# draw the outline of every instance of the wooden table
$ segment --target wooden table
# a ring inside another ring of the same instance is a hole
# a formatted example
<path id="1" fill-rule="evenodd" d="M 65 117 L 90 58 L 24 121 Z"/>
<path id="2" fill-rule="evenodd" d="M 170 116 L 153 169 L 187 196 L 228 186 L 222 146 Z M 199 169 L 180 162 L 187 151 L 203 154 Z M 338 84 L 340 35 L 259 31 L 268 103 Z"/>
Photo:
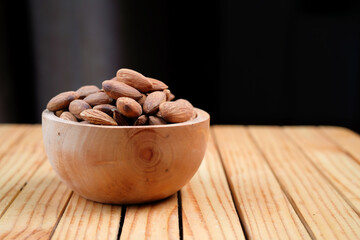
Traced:
<path id="1" fill-rule="evenodd" d="M 0 125 L 0 239 L 180 239 L 342 239 L 360 239 L 360 136 L 346 129 L 335 127 L 266 127 L 216 126 L 212 127 L 207 152 L 200 169 L 190 182 L 177 194 L 165 200 L 149 204 L 125 206 L 107 205 L 89 201 L 75 194 L 60 181 L 50 167 L 43 148 L 41 129 L 40 125 Z"/>

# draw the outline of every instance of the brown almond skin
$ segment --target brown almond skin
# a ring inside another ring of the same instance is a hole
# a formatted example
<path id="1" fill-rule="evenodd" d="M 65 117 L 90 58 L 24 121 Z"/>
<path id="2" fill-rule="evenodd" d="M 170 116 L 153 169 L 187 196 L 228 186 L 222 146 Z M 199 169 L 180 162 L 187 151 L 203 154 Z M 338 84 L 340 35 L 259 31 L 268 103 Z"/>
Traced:
<path id="1" fill-rule="evenodd" d="M 59 116 L 66 110 L 57 110 L 56 112 L 55 110 L 55 114 L 57 117 L 61 117 Z"/>
<path id="2" fill-rule="evenodd" d="M 140 73 L 130 69 L 123 68 L 119 70 L 118 69 L 116 76 L 118 81 L 126 84 L 135 88 L 141 92 L 147 92 L 151 90 L 152 88 L 152 84 L 145 76 Z"/>
<path id="3" fill-rule="evenodd" d="M 169 89 L 166 89 L 162 91 L 166 94 L 166 101 L 170 101 L 174 99 L 175 97 L 175 95 L 171 93 Z"/>
<path id="4" fill-rule="evenodd" d="M 144 94 L 143 93 L 141 98 L 137 100 L 142 107 L 145 101 L 147 96 Z"/>
<path id="5" fill-rule="evenodd" d="M 82 111 L 80 114 L 81 118 L 88 122 L 92 124 L 101 125 L 109 125 L 116 126 L 117 124 L 115 120 L 111 117 L 105 113 L 101 111 L 94 109 L 89 109 Z"/>
<path id="6" fill-rule="evenodd" d="M 77 122 L 77 118 L 71 113 L 67 111 L 64 111 L 60 116 L 60 118 L 67 120 L 68 120 L 72 121 Z"/>
<path id="7" fill-rule="evenodd" d="M 83 100 L 79 99 L 72 101 L 69 106 L 69 112 L 70 112 L 78 119 L 83 119 L 80 117 L 80 113 L 85 110 L 88 109 L 92 108 L 91 107 L 88 103 Z"/>
<path id="8" fill-rule="evenodd" d="M 192 120 L 196 118 L 197 118 L 197 114 L 194 108 L 193 114 L 190 120 Z"/>
<path id="9" fill-rule="evenodd" d="M 119 110 L 115 108 L 112 112 L 113 114 L 112 116 L 115 121 L 116 121 L 119 126 L 128 126 L 129 124 L 129 120 L 124 117 L 120 112 Z"/>
<path id="10" fill-rule="evenodd" d="M 72 101 L 79 98 L 79 95 L 74 91 L 66 91 L 68 92 L 64 92 L 57 95 L 50 100 L 47 105 L 47 109 L 54 112 L 59 110 L 66 109 Z"/>
<path id="11" fill-rule="evenodd" d="M 168 88 L 168 86 L 166 84 L 159 80 L 153 78 L 147 77 L 147 79 L 151 82 L 152 86 L 152 87 L 151 91 L 161 91 Z"/>
<path id="12" fill-rule="evenodd" d="M 132 98 L 136 100 L 141 99 L 142 95 L 138 90 L 133 87 L 128 85 L 125 83 L 113 80 L 107 80 L 103 81 L 102 86 L 104 90 L 108 96 L 114 99 L 116 99 L 120 97 L 127 97 Z"/>
<path id="13" fill-rule="evenodd" d="M 149 116 L 149 125 L 164 125 L 168 123 L 163 119 L 159 117 L 153 116 Z"/>
<path id="14" fill-rule="evenodd" d="M 100 90 L 97 86 L 93 85 L 86 85 L 81 87 L 76 91 L 79 95 L 79 98 L 82 99 L 83 99 L 89 95 L 100 91 Z"/>
<path id="15" fill-rule="evenodd" d="M 113 110 L 116 109 L 116 106 L 109 104 L 99 104 L 101 105 L 97 105 L 92 108 L 98 110 L 99 110 L 109 115 L 110 116 L 114 115 L 113 114 Z"/>
<path id="16" fill-rule="evenodd" d="M 112 102 L 114 100 L 108 96 L 105 92 L 97 92 L 92 94 L 91 94 L 84 98 L 83 100 L 89 104 L 90 106 L 94 106 L 102 104 L 108 104 Z"/>
<path id="17" fill-rule="evenodd" d="M 134 126 L 141 126 L 146 125 L 148 124 L 148 120 L 149 120 L 148 116 L 144 115 L 141 115 L 141 117 L 140 115 L 134 123 Z"/>
<path id="18" fill-rule="evenodd" d="M 183 99 L 180 99 L 176 101 L 169 101 L 162 103 L 159 107 L 159 111 L 163 119 L 168 122 L 173 123 L 179 123 L 187 121 L 191 119 L 192 118 L 194 109 L 192 105 L 188 101 Z"/>
<path id="19" fill-rule="evenodd" d="M 146 99 L 143 105 L 143 109 L 146 114 L 153 114 L 157 112 L 160 104 L 166 101 L 166 96 L 164 92 L 160 91 L 156 91 L 151 93 L 146 97 Z"/>
<path id="20" fill-rule="evenodd" d="M 142 108 L 140 104 L 138 102 L 131 98 L 125 97 L 121 97 L 117 99 L 116 105 L 121 114 L 129 118 L 135 118 L 139 117 L 142 113 Z"/>

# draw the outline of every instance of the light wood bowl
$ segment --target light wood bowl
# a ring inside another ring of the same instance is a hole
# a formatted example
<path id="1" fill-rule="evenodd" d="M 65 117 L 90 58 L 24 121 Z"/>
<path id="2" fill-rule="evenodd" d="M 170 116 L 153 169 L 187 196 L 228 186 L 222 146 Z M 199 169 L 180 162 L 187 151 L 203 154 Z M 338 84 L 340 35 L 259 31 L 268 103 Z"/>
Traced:
<path id="1" fill-rule="evenodd" d="M 208 137 L 210 117 L 205 111 L 196 108 L 197 118 L 188 122 L 164 125 L 146 126 L 103 126 L 77 123 L 61 119 L 48 110 L 42 112 L 42 129 L 45 148 L 49 160 L 53 168 L 63 182 L 74 191 L 84 197 L 91 200 L 104 203 L 128 204 L 148 202 L 165 198 L 175 193 L 185 185 L 192 177 L 200 166 L 205 153 Z"/>

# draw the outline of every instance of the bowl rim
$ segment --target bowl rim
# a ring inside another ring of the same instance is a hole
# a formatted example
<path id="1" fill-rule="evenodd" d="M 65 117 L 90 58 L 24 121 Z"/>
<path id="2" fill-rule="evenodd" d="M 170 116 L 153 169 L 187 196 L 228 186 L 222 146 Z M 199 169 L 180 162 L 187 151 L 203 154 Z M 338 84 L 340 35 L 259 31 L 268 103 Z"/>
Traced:
<path id="1" fill-rule="evenodd" d="M 70 120 L 66 120 L 56 116 L 55 113 L 46 109 L 42 112 L 42 119 L 46 118 L 47 119 L 57 122 L 70 125 L 85 127 L 99 128 L 103 128 L 126 129 L 132 129 L 137 128 L 135 129 L 148 128 L 168 128 L 184 126 L 192 125 L 203 122 L 207 121 L 210 119 L 210 115 L 205 111 L 201 109 L 197 108 L 194 108 L 197 114 L 197 117 L 191 120 L 185 122 L 179 123 L 175 123 L 160 125 L 153 125 L 131 126 L 115 126 L 101 125 L 89 124 L 71 121 Z"/>

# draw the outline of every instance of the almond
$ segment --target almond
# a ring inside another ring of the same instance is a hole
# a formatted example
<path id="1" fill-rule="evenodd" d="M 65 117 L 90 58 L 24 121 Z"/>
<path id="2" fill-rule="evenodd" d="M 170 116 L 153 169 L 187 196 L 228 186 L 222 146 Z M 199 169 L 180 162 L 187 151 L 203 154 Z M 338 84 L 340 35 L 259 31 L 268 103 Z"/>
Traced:
<path id="1" fill-rule="evenodd" d="M 105 92 L 97 92 L 92 94 L 91 94 L 84 98 L 83 100 L 89 104 L 91 106 L 93 106 L 101 104 L 108 104 L 112 102 L 114 100 L 108 96 Z"/>
<path id="2" fill-rule="evenodd" d="M 79 98 L 79 96 L 76 92 L 72 91 L 68 91 L 59 94 L 54 97 L 48 102 L 47 107 L 48 110 L 51 111 L 56 112 L 54 111 L 65 109 L 69 106 L 70 102 L 74 100 Z"/>
<path id="3" fill-rule="evenodd" d="M 113 114 L 113 110 L 116 109 L 116 106 L 109 104 L 99 104 L 101 105 L 97 105 L 92 108 L 98 110 L 99 110 L 109 115 L 110 116 L 114 115 Z"/>
<path id="4" fill-rule="evenodd" d="M 144 115 L 141 115 L 141 117 L 140 115 L 134 123 L 134 126 L 138 126 L 147 125 L 149 117 L 148 119 L 148 116 Z"/>
<path id="5" fill-rule="evenodd" d="M 66 110 L 57 110 L 59 111 L 55 111 L 55 115 L 58 117 L 60 117 L 60 115 Z"/>
<path id="6" fill-rule="evenodd" d="M 143 93 L 141 98 L 137 100 L 142 107 L 145 101 L 147 96 L 144 94 Z"/>
<path id="7" fill-rule="evenodd" d="M 159 110 L 162 117 L 165 121 L 173 123 L 177 123 L 184 122 L 190 120 L 193 115 L 193 111 L 194 111 L 193 107 L 189 101 L 182 99 L 180 99 L 176 101 L 170 101 L 164 102 L 159 106 Z"/>
<path id="8" fill-rule="evenodd" d="M 118 71 L 116 75 L 117 79 L 117 80 L 133 87 L 142 92 L 147 92 L 151 90 L 152 88 L 152 83 L 143 75 L 142 74 L 130 69 L 123 68 L 119 70 Z"/>
<path id="9" fill-rule="evenodd" d="M 121 114 L 127 117 L 132 118 L 139 117 L 142 113 L 142 108 L 140 104 L 138 102 L 131 98 L 125 97 L 121 97 L 117 99 L 116 105 Z"/>
<path id="10" fill-rule="evenodd" d="M 168 123 L 163 119 L 159 117 L 153 116 L 149 116 L 149 125 L 163 125 Z"/>
<path id="11" fill-rule="evenodd" d="M 67 120 L 68 120 L 72 121 L 77 122 L 77 120 L 75 116 L 71 113 L 67 111 L 64 111 L 60 116 L 60 118 Z"/>
<path id="12" fill-rule="evenodd" d="M 122 82 L 117 81 L 113 80 L 107 80 L 103 81 L 102 86 L 104 90 L 111 98 L 116 99 L 120 97 L 128 97 L 132 98 L 136 100 L 141 99 L 142 95 L 138 90 Z"/>
<path id="13" fill-rule="evenodd" d="M 157 112 L 160 104 L 166 101 L 166 96 L 164 92 L 160 91 L 156 91 L 151 93 L 146 97 L 146 99 L 143 105 L 143 109 L 146 114 L 153 114 Z"/>
<path id="14" fill-rule="evenodd" d="M 87 85 L 80 87 L 76 92 L 79 94 L 79 98 L 82 99 L 83 99 L 89 95 L 93 93 L 99 92 L 100 90 L 97 86 L 93 85 Z"/>
<path id="15" fill-rule="evenodd" d="M 165 89 L 164 92 L 166 95 L 166 101 L 170 101 L 174 99 L 175 97 L 175 95 L 171 93 L 169 89 Z"/>
<path id="16" fill-rule="evenodd" d="M 91 107 L 88 103 L 83 100 L 79 99 L 72 101 L 69 106 L 69 110 L 77 119 L 81 119 L 80 114 L 83 111 L 87 109 L 90 109 Z"/>
<path id="17" fill-rule="evenodd" d="M 117 124 L 115 120 L 105 113 L 101 111 L 94 109 L 89 109 L 82 111 L 80 114 L 81 118 L 90 123 L 98 125 L 111 125 L 116 126 Z"/>
<path id="18" fill-rule="evenodd" d="M 166 84 L 159 80 L 153 78 L 147 77 L 147 79 L 151 82 L 152 86 L 152 87 L 151 91 L 161 91 L 168 88 L 168 86 Z"/>
<path id="19" fill-rule="evenodd" d="M 129 125 L 129 123 L 127 119 L 121 114 L 119 110 L 115 108 L 115 110 L 114 108 L 112 112 L 113 114 L 113 118 L 117 123 L 120 126 L 125 126 Z"/>
<path id="20" fill-rule="evenodd" d="M 196 118 L 197 118 L 197 114 L 194 108 L 193 114 L 190 120 L 192 120 Z"/>
<path id="21" fill-rule="evenodd" d="M 161 118 L 162 118 L 160 111 L 159 111 L 154 115 Z"/>

